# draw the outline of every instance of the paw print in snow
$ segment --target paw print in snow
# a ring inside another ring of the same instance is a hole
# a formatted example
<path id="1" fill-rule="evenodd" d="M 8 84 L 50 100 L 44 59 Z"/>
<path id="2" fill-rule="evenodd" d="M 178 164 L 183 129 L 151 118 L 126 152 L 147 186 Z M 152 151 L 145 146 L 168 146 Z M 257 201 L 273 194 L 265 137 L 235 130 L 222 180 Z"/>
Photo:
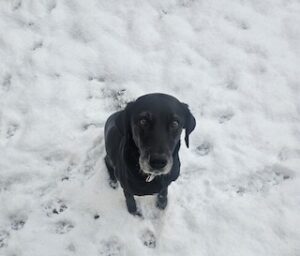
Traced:
<path id="1" fill-rule="evenodd" d="M 298 149 L 289 148 L 283 147 L 285 148 L 282 148 L 278 154 L 278 159 L 281 161 L 286 161 L 290 159 L 296 159 L 300 158 L 300 150 Z"/>
<path id="2" fill-rule="evenodd" d="M 224 18 L 233 25 L 238 28 L 243 30 L 247 30 L 251 27 L 250 26 L 248 22 L 237 17 L 230 16 L 226 15 Z"/>
<path id="3" fill-rule="evenodd" d="M 17 124 L 12 123 L 14 124 L 10 124 L 7 130 L 6 134 L 6 138 L 10 138 L 14 136 L 19 127 L 19 125 Z"/>
<path id="4" fill-rule="evenodd" d="M 11 229 L 16 230 L 16 231 L 22 229 L 24 226 L 27 220 L 27 217 L 23 216 L 12 216 L 10 217 L 11 221 Z"/>
<path id="5" fill-rule="evenodd" d="M 204 156 L 209 154 L 212 149 L 212 145 L 208 142 L 204 142 L 196 148 L 197 150 L 197 152 L 200 156 Z"/>
<path id="6" fill-rule="evenodd" d="M 47 8 L 50 14 L 54 9 L 55 9 L 57 5 L 56 1 L 48 1 L 47 6 Z"/>
<path id="7" fill-rule="evenodd" d="M 4 230 L 0 230 L 0 249 L 7 246 L 7 241 L 9 237 L 9 232 L 8 232 Z"/>
<path id="8" fill-rule="evenodd" d="M 6 76 L 5 74 L 2 84 L 2 88 L 3 86 L 4 91 L 9 91 L 11 87 L 12 74 L 11 76 L 11 74 L 7 74 Z"/>
<path id="9" fill-rule="evenodd" d="M 43 47 L 43 41 L 39 41 L 35 43 L 34 44 L 32 48 L 33 52 L 34 51 L 38 49 Z"/>
<path id="10" fill-rule="evenodd" d="M 239 25 L 239 27 L 243 30 L 248 30 L 250 27 L 248 23 L 244 21 L 241 21 Z"/>
<path id="11" fill-rule="evenodd" d="M 290 179 L 293 179 L 294 173 L 293 171 L 280 165 L 272 165 L 274 166 L 269 166 L 260 171 L 258 171 L 246 177 L 243 177 L 242 181 L 236 182 L 239 184 L 233 184 L 233 186 L 236 190 L 236 194 L 242 195 L 246 193 L 262 192 L 266 192 L 272 189 L 272 187 L 277 186 Z"/>
<path id="12" fill-rule="evenodd" d="M 121 256 L 125 255 L 125 254 L 123 246 L 117 237 L 111 237 L 109 240 L 103 241 L 100 243 L 99 255 L 104 256 Z"/>
<path id="13" fill-rule="evenodd" d="M 64 234 L 69 232 L 74 228 L 74 224 L 70 221 L 66 220 L 62 220 L 62 221 L 57 222 L 55 226 L 55 230 L 57 234 Z"/>
<path id="14" fill-rule="evenodd" d="M 221 123 L 221 124 L 226 122 L 230 120 L 231 120 L 234 115 L 235 114 L 231 111 L 226 111 L 222 113 L 218 118 L 219 123 Z"/>
<path id="15" fill-rule="evenodd" d="M 13 6 L 13 10 L 16 11 L 22 7 L 22 0 L 16 0 L 18 1 L 14 1 Z"/>
<path id="16" fill-rule="evenodd" d="M 147 229 L 143 231 L 141 236 L 141 240 L 146 247 L 151 248 L 155 248 L 156 246 L 156 238 L 154 234 L 151 230 Z"/>
<path id="17" fill-rule="evenodd" d="M 106 77 L 104 76 L 100 76 L 102 75 L 96 76 L 91 75 L 89 76 L 88 77 L 88 81 L 96 81 L 104 83 L 106 81 Z"/>
<path id="18" fill-rule="evenodd" d="M 44 207 L 45 210 L 48 217 L 50 217 L 54 215 L 57 215 L 62 213 L 68 208 L 65 202 L 64 201 L 59 199 L 60 200 L 52 201 L 48 202 Z"/>
<path id="19" fill-rule="evenodd" d="M 74 244 L 72 243 L 68 245 L 67 249 L 72 252 L 76 252 L 76 248 Z"/>
<path id="20" fill-rule="evenodd" d="M 114 89 L 108 89 L 104 88 L 106 89 L 102 89 L 102 93 L 104 98 L 109 98 L 113 100 L 113 104 L 115 109 L 122 109 L 128 102 L 128 101 L 125 96 L 126 96 L 126 89 L 112 90 Z"/>

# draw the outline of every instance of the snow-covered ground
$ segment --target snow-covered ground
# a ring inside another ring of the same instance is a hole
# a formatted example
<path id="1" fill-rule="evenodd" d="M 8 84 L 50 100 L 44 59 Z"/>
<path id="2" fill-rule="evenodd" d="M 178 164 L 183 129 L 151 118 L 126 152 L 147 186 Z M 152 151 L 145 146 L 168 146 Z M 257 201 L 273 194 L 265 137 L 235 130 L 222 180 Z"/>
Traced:
<path id="1" fill-rule="evenodd" d="M 67 256 L 77 255 L 124 256 L 166 255 L 179 256 L 300 256 L 300 4 L 299 0 L 208 0 L 103 1 L 99 0 L 1 0 L 0 6 L 0 256 Z M 190 139 L 190 150 L 183 145 L 181 151 L 182 170 L 180 178 L 170 186 L 168 208 L 163 212 L 155 208 L 154 197 L 137 198 L 145 219 L 128 215 L 121 189 L 113 190 L 108 186 L 108 176 L 103 163 L 103 124 L 110 114 L 138 96 L 151 92 L 162 92 L 171 94 L 188 103 L 197 120 L 197 126 Z"/>

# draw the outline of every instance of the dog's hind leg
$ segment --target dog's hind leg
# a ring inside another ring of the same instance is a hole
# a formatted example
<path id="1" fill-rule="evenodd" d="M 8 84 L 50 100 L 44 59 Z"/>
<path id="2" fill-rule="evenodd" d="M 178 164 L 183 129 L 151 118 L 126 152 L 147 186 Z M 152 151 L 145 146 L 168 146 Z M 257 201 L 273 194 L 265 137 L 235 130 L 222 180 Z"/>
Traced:
<path id="1" fill-rule="evenodd" d="M 109 176 L 109 185 L 114 189 L 116 189 L 118 186 L 117 179 L 114 173 L 114 169 L 111 163 L 111 162 L 110 158 L 106 155 L 104 159 L 108 172 Z"/>

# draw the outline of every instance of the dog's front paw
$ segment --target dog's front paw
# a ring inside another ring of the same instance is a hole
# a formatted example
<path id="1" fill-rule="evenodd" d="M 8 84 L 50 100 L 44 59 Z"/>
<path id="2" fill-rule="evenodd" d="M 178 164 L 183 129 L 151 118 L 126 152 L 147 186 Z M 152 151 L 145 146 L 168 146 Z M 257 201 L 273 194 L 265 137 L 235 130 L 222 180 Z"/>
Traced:
<path id="1" fill-rule="evenodd" d="M 162 210 L 164 210 L 166 207 L 168 203 L 168 199 L 167 196 L 158 195 L 157 197 L 156 206 L 158 208 Z"/>
<path id="2" fill-rule="evenodd" d="M 114 189 L 117 189 L 118 188 L 118 184 L 117 180 L 111 180 L 110 178 L 109 183 L 110 187 Z"/>
<path id="3" fill-rule="evenodd" d="M 136 212 L 130 213 L 133 215 L 139 217 L 139 218 L 144 219 L 142 212 L 139 210 L 134 211 Z"/>
<path id="4" fill-rule="evenodd" d="M 142 218 L 143 218 L 143 216 L 140 210 L 136 208 L 135 209 L 133 208 L 129 208 L 127 204 L 128 212 L 134 216 L 136 216 Z"/>
<path id="5" fill-rule="evenodd" d="M 126 202 L 127 208 L 129 213 L 135 216 L 142 217 L 143 217 L 141 211 L 137 208 L 135 200 L 132 198 L 130 198 L 126 200 Z"/>

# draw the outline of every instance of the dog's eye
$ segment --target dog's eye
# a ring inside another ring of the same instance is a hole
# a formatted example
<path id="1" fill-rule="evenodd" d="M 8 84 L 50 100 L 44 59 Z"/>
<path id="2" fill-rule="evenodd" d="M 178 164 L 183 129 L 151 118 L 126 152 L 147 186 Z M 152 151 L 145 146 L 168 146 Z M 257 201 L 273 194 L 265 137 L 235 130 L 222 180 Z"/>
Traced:
<path id="1" fill-rule="evenodd" d="M 172 121 L 170 125 L 172 127 L 170 128 L 177 129 L 179 126 L 179 122 L 177 120 L 173 120 L 175 121 Z"/>
<path id="2" fill-rule="evenodd" d="M 143 127 L 149 126 L 147 125 L 149 124 L 147 120 L 147 119 L 143 118 L 139 120 L 138 124 Z"/>

